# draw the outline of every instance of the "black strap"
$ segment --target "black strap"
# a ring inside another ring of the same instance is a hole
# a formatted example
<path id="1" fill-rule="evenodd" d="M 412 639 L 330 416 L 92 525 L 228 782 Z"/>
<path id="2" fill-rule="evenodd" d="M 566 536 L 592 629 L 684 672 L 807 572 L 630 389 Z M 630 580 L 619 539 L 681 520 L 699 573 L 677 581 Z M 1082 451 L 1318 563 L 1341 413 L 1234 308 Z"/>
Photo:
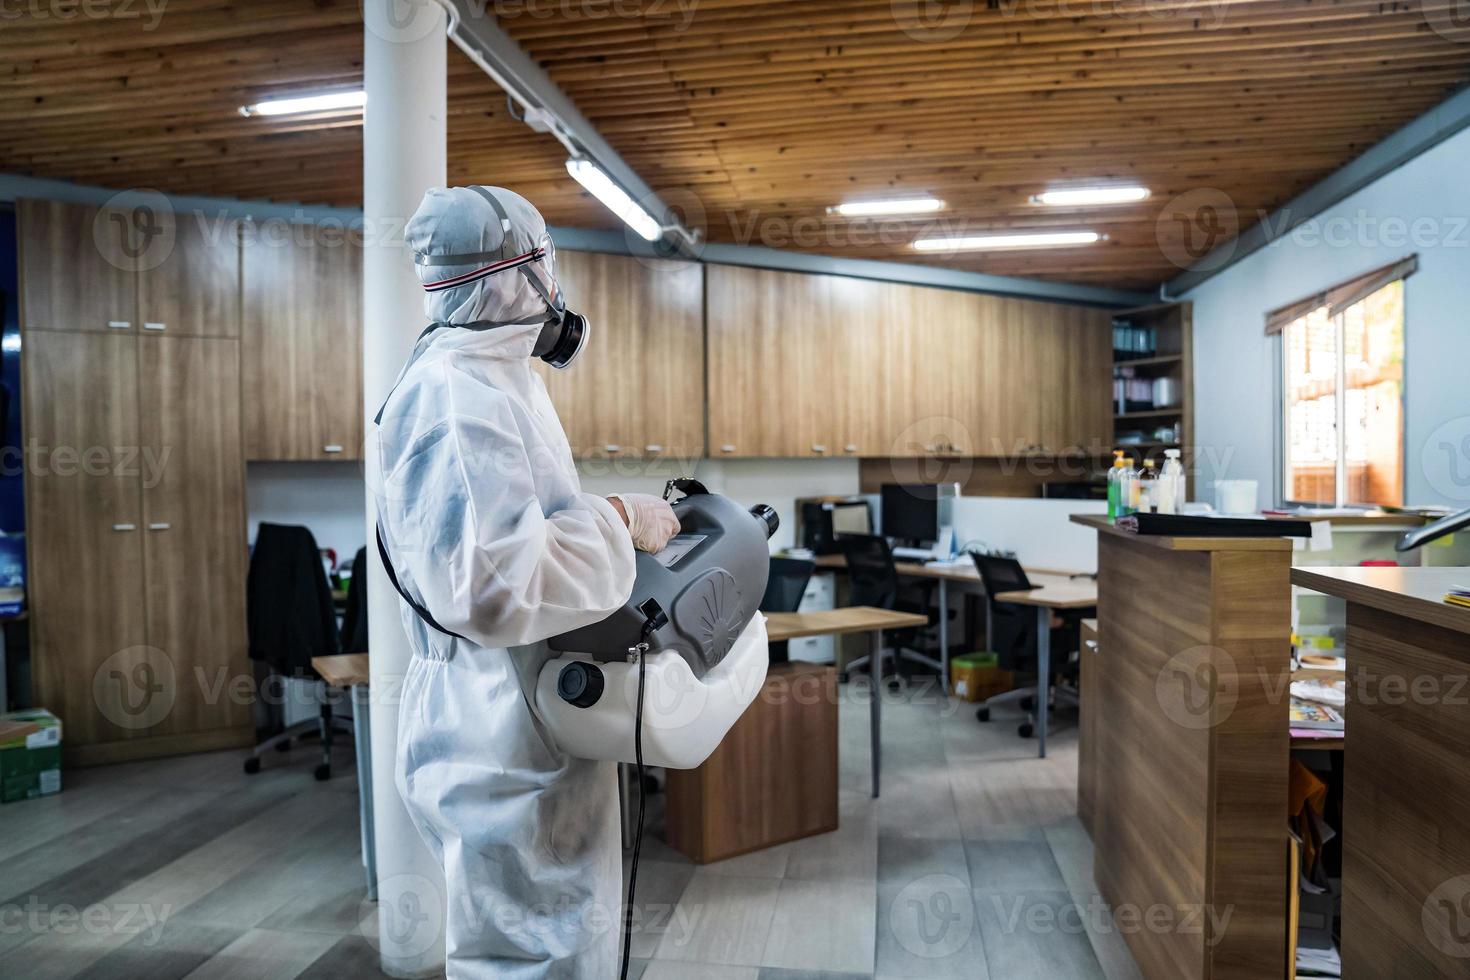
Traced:
<path id="1" fill-rule="evenodd" d="M 449 630 L 439 624 L 428 610 L 407 593 L 399 581 L 385 545 L 380 524 L 375 526 L 377 544 L 379 555 L 390 582 L 404 600 L 427 625 L 448 636 L 463 640 L 467 639 L 462 635 Z"/>

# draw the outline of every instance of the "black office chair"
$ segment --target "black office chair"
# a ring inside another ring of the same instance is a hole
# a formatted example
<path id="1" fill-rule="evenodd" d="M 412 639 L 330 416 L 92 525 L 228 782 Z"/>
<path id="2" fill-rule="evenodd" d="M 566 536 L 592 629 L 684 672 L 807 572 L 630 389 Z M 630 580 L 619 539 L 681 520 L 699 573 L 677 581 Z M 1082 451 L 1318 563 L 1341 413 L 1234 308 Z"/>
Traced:
<path id="1" fill-rule="evenodd" d="M 809 581 L 815 570 L 815 562 L 810 560 L 780 557 L 772 557 L 766 590 L 759 607 L 762 612 L 794 612 L 798 610 Z M 788 641 L 776 641 L 769 644 L 770 663 L 776 664 L 789 662 Z"/>
<path id="2" fill-rule="evenodd" d="M 999 667 L 1004 670 L 1034 674 L 1037 670 L 1036 613 L 1034 608 L 996 601 L 993 597 L 1006 592 L 1027 591 L 1034 588 L 1019 561 L 1013 558 L 984 555 L 971 552 L 972 557 L 985 589 L 987 608 L 987 646 L 997 655 Z M 976 710 L 977 721 L 989 722 L 992 707 L 1019 701 L 1023 709 L 1031 712 L 1044 684 L 1049 698 L 1057 702 L 1078 703 L 1075 690 L 1051 686 L 1050 679 L 1037 678 L 1037 685 L 1017 688 L 986 700 Z M 1075 669 L 1069 658 L 1076 652 L 1079 633 L 1076 623 L 1064 619 L 1062 626 L 1052 626 L 1051 649 L 1063 655 L 1052 663 L 1052 673 L 1075 677 Z M 1020 737 L 1029 738 L 1034 734 L 1034 716 L 1017 727 Z"/>
<path id="3" fill-rule="evenodd" d="M 928 583 L 907 591 L 902 588 L 891 549 L 885 537 L 872 535 L 843 535 L 839 539 L 843 547 L 849 579 L 849 600 L 853 606 L 870 606 L 925 615 L 929 618 L 929 626 L 937 625 L 941 611 L 931 606 L 932 586 Z M 924 627 L 884 632 L 884 638 L 891 642 L 896 669 L 898 660 L 921 664 L 942 676 L 943 668 L 939 661 L 921 652 L 925 645 Z M 850 671 L 868 666 L 872 655 L 865 655 L 848 664 L 842 674 L 844 681 Z M 889 685 L 896 689 L 900 684 L 895 678 Z M 883 676 L 881 663 L 874 676 Z"/>
<path id="4" fill-rule="evenodd" d="M 262 758 L 271 749 L 287 751 L 295 738 L 316 733 L 321 739 L 321 761 L 313 773 L 318 780 L 329 779 L 333 730 L 353 731 L 351 719 L 333 715 L 332 698 L 324 682 L 311 665 L 312 657 L 338 654 L 340 640 L 330 589 L 314 537 L 306 527 L 260 523 L 247 575 L 247 619 L 249 654 L 267 683 L 275 681 L 277 690 L 286 691 L 286 677 L 313 680 L 313 695 L 319 707 L 319 718 L 297 723 L 281 730 L 278 717 L 258 717 L 257 734 L 260 740 L 244 763 L 245 773 L 258 773 Z M 271 705 L 262 697 L 257 706 L 266 715 L 275 715 Z"/>

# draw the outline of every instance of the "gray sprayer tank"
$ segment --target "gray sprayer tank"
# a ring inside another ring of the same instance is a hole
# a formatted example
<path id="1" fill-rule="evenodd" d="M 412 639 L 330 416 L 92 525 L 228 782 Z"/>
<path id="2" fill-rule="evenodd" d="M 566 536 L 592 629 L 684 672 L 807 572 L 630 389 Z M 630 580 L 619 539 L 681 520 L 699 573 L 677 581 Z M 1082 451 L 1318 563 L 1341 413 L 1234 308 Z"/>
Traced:
<path id="1" fill-rule="evenodd" d="M 747 510 L 727 497 L 710 493 L 695 480 L 672 480 L 665 495 L 677 488 L 687 495 L 671 506 L 680 521 L 680 532 L 659 555 L 636 553 L 636 580 L 628 601 L 604 621 L 553 637 L 548 643 L 554 651 L 584 655 L 603 662 L 626 661 L 629 649 L 639 643 L 648 618 L 648 601 L 652 598 L 667 617 L 667 623 L 653 631 L 648 640 L 650 653 L 673 649 L 686 660 L 697 679 L 719 664 L 756 612 L 765 591 L 769 569 L 768 539 L 779 526 L 775 510 L 763 504 Z"/>

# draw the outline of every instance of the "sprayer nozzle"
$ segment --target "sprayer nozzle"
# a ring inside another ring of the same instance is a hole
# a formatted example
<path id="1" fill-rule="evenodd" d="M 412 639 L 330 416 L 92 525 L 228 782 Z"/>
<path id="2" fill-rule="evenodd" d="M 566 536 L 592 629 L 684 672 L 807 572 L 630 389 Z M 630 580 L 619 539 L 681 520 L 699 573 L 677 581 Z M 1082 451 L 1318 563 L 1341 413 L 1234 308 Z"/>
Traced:
<path id="1" fill-rule="evenodd" d="M 766 535 L 768 539 L 773 536 L 779 527 L 779 517 L 774 508 L 766 504 L 757 504 L 750 509 L 750 513 L 766 524 Z"/>

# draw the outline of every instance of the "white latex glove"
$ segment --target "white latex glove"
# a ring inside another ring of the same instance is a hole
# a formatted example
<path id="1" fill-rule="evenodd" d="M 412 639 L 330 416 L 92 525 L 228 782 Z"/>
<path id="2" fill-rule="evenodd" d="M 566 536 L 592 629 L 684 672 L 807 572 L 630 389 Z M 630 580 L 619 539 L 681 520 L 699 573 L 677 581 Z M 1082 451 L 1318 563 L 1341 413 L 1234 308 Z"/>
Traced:
<path id="1" fill-rule="evenodd" d="M 659 553 L 680 530 L 679 521 L 668 502 L 658 496 L 635 493 L 609 495 L 608 499 L 619 502 L 636 549 L 652 554 Z"/>

